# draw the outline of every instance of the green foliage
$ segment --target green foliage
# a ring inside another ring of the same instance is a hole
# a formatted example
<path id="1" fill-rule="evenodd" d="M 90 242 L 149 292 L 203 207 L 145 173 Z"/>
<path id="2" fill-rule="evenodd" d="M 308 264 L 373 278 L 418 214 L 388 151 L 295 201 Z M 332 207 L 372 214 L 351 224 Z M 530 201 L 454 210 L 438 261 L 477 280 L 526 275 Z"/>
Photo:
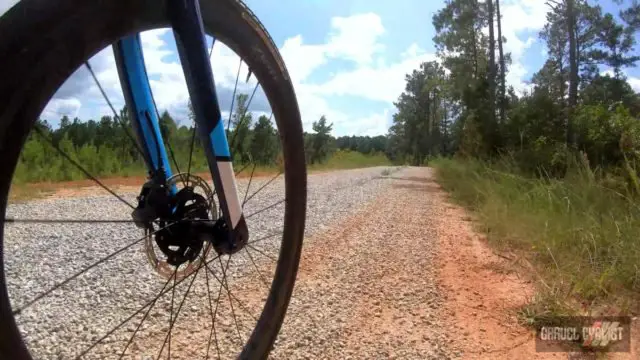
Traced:
<path id="1" fill-rule="evenodd" d="M 118 176 L 137 176 L 146 175 L 144 162 L 132 140 L 131 126 L 126 107 L 119 112 L 120 121 L 115 121 L 109 116 L 103 116 L 98 123 L 94 120 L 82 121 L 78 118 L 71 120 L 65 116 L 61 119 L 59 128 L 54 130 L 44 119 L 35 125 L 68 155 L 94 176 L 100 178 Z M 387 140 L 386 136 L 347 136 L 336 139 L 331 135 L 332 127 L 324 116 L 313 124 L 314 134 L 305 134 L 307 158 L 314 168 L 346 168 L 384 165 L 389 163 L 385 155 Z M 282 151 L 278 132 L 270 118 L 262 115 L 254 123 L 253 116 L 247 109 L 248 99 L 247 94 L 238 94 L 230 128 L 227 134 L 234 159 L 234 165 L 239 168 L 254 162 L 260 171 L 282 170 Z M 38 182 L 50 182 L 85 179 L 85 174 L 61 155 L 44 139 L 35 132 L 30 134 L 22 151 L 14 177 L 14 184 Z M 160 115 L 159 123 L 173 170 L 177 170 L 171 158 L 172 152 L 181 171 L 199 172 L 209 170 L 202 145 L 192 126 L 178 125 L 167 110 Z M 190 121 L 195 121 L 192 106 L 188 103 L 188 112 Z M 131 133 L 127 135 L 125 128 Z"/>
<path id="2" fill-rule="evenodd" d="M 606 12 L 598 4 L 584 0 L 561 0 L 548 2 L 547 22 L 539 35 L 549 53 L 543 67 L 533 75 L 528 91 L 517 95 L 514 89 L 496 90 L 496 82 L 503 83 L 511 55 L 502 53 L 502 39 L 497 38 L 500 59 L 496 59 L 492 25 L 502 26 L 500 16 L 493 17 L 493 11 L 498 9 L 499 1 L 450 0 L 432 17 L 436 35 L 434 41 L 440 61 L 425 63 L 406 76 L 405 91 L 399 96 L 388 137 L 387 154 L 395 162 L 419 165 L 438 157 L 457 155 L 457 160 L 437 159 L 441 183 L 459 200 L 479 212 L 481 225 L 495 243 L 520 250 L 549 272 L 544 280 L 568 294 L 572 291 L 588 299 L 604 299 L 615 293 L 640 291 L 640 244 L 633 235 L 640 230 L 640 211 L 637 205 L 640 193 L 640 98 L 625 78 L 623 69 L 635 66 L 640 59 L 636 47 L 639 6 L 638 0 L 620 6 L 618 17 Z M 501 73 L 496 72 L 496 60 Z"/>
<path id="3" fill-rule="evenodd" d="M 621 105 L 612 109 L 599 105 L 586 105 L 579 108 L 576 114 L 576 127 L 578 138 L 578 146 L 585 151 L 591 164 L 598 167 L 611 166 L 619 166 L 623 164 L 625 157 L 635 159 L 640 152 L 640 120 L 632 117 L 627 109 Z"/>
<path id="4" fill-rule="evenodd" d="M 252 155 L 253 161 L 260 165 L 266 165 L 273 164 L 277 156 L 280 151 L 279 147 L 280 143 L 277 137 L 277 132 L 271 123 L 270 119 L 263 115 L 259 117 L 258 121 L 253 130 L 252 141 L 250 147 L 250 152 Z"/>
<path id="5" fill-rule="evenodd" d="M 640 58 L 634 53 L 635 33 L 640 28 L 633 17 L 639 7 L 637 1 L 620 11 L 621 20 L 584 0 L 564 0 L 550 3 L 546 25 L 539 35 L 546 43 L 549 57 L 540 71 L 533 75 L 531 91 L 518 96 L 510 89 L 508 99 L 501 99 L 495 88 L 496 79 L 494 46 L 490 44 L 492 30 L 485 32 L 487 26 L 493 26 L 493 2 L 480 3 L 472 0 L 451 0 L 432 17 L 436 33 L 434 40 L 441 62 L 427 62 L 406 76 L 406 87 L 395 104 L 397 109 L 388 137 L 387 154 L 394 161 L 420 165 L 435 156 L 452 154 L 487 159 L 506 153 L 519 165 L 519 170 L 530 174 L 563 176 L 567 168 L 567 159 L 578 151 L 584 152 L 592 166 L 618 173 L 620 169 L 635 169 L 635 126 L 640 115 L 640 99 L 623 76 L 622 69 L 635 64 Z M 599 66 L 612 69 L 614 75 L 600 75 Z M 623 138 L 625 146 L 634 148 L 625 152 L 620 149 Z M 498 106 L 501 117 L 497 121 Z M 499 59 L 501 66 L 505 59 Z M 628 180 L 634 176 L 625 175 Z"/>
<path id="6" fill-rule="evenodd" d="M 333 124 L 327 124 L 327 121 L 324 115 L 316 122 L 313 122 L 312 127 L 314 134 L 307 134 L 305 141 L 305 148 L 307 160 L 310 164 L 321 163 L 325 162 L 328 158 L 333 150 L 335 140 L 331 137 L 331 133 Z"/>
<path id="7" fill-rule="evenodd" d="M 631 197 L 609 186 L 608 179 L 592 170 L 578 156 L 572 159 L 567 174 L 563 179 L 533 178 L 518 172 L 518 167 L 510 158 L 488 163 L 471 160 L 466 161 L 441 159 L 434 161 L 439 179 L 443 187 L 451 192 L 454 198 L 477 213 L 481 227 L 491 242 L 500 248 L 505 247 L 522 255 L 535 263 L 542 272 L 543 280 L 553 291 L 560 291 L 566 297 L 576 294 L 587 300 L 604 301 L 614 300 L 620 295 L 638 293 L 640 289 L 640 271 L 637 266 L 640 261 L 640 244 L 637 240 L 637 234 L 640 230 L 640 208 L 637 204 L 637 198 Z"/>
<path id="8" fill-rule="evenodd" d="M 384 153 L 378 152 L 364 154 L 356 151 L 344 150 L 337 150 L 329 156 L 325 162 L 321 163 L 317 163 L 310 166 L 310 170 L 337 169 L 351 169 L 369 167 L 390 165 L 390 162 Z"/>
<path id="9" fill-rule="evenodd" d="M 450 128 L 449 118 L 454 110 L 447 84 L 449 80 L 445 74 L 445 69 L 436 62 L 422 63 L 420 70 L 415 70 L 410 74 L 406 76 L 407 85 L 395 105 L 399 111 L 393 116 L 393 124 L 389 130 L 388 153 L 392 160 L 401 162 L 408 161 L 415 165 L 422 165 L 428 158 L 447 151 L 452 147 L 448 144 Z"/>
<path id="10" fill-rule="evenodd" d="M 249 154 L 250 156 L 251 135 L 252 115 L 247 109 L 248 94 L 239 94 L 236 99 L 236 108 L 231 121 L 233 128 L 229 145 L 235 161 L 244 162 L 250 161 Z"/>
<path id="11" fill-rule="evenodd" d="M 625 79 L 612 77 L 608 75 L 603 76 L 597 75 L 591 82 L 584 87 L 581 93 L 582 103 L 591 105 L 600 104 L 608 107 L 616 105 L 620 103 L 629 109 L 631 113 L 636 116 L 640 116 L 640 97 L 634 91 L 629 83 Z"/>
<path id="12" fill-rule="evenodd" d="M 387 148 L 387 137 L 382 135 L 373 137 L 367 136 L 344 136 L 336 138 L 336 147 L 339 149 L 347 149 L 353 151 L 357 151 L 364 154 L 367 154 L 371 152 L 384 152 Z"/>

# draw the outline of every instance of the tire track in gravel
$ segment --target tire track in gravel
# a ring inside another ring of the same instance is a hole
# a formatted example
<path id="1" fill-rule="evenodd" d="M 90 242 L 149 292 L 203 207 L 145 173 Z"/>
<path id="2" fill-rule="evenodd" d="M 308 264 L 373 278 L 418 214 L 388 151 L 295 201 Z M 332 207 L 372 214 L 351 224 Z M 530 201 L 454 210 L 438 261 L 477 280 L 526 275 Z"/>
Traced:
<path id="1" fill-rule="evenodd" d="M 429 216 L 429 193 L 408 179 L 423 176 L 425 169 L 414 168 L 404 170 L 394 176 L 392 186 L 359 211 L 331 229 L 313 238 L 309 246 L 305 247 L 292 304 L 271 357 L 281 359 L 298 359 L 311 358 L 328 359 L 373 358 L 438 359 L 455 357 L 457 353 L 442 327 L 446 325 L 440 315 L 442 300 L 439 294 L 434 266 L 435 244 L 432 220 Z"/>

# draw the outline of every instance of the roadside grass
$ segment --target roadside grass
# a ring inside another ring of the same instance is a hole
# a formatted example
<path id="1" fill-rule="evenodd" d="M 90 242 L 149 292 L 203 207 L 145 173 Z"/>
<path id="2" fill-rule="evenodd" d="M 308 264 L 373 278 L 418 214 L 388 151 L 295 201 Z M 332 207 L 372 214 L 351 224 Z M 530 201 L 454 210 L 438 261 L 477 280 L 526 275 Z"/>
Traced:
<path id="1" fill-rule="evenodd" d="M 9 203 L 17 203 L 33 199 L 45 197 L 52 194 L 56 191 L 58 187 L 53 183 L 41 183 L 39 184 L 12 184 L 9 194 Z"/>
<path id="2" fill-rule="evenodd" d="M 389 166 L 391 163 L 384 153 L 380 153 L 364 154 L 356 151 L 342 150 L 337 150 L 325 163 L 313 164 L 309 164 L 307 168 L 311 171 L 336 170 L 343 169 L 351 169 L 381 166 Z"/>
<path id="3" fill-rule="evenodd" d="M 477 216 L 479 229 L 486 234 L 489 243 L 499 251 L 511 253 L 530 264 L 540 289 L 536 297 L 520 311 L 521 320 L 529 325 L 553 324 L 555 315 L 592 315 L 608 313 L 637 313 L 639 309 L 640 277 L 640 211 L 638 199 L 604 186 L 588 167 L 576 165 L 565 179 L 533 178 L 519 175 L 508 162 L 489 164 L 474 160 L 438 159 L 431 163 L 437 169 L 436 176 L 441 186 L 449 192 L 454 200 L 472 210 Z"/>
<path id="4" fill-rule="evenodd" d="M 366 154 L 354 151 L 337 150 L 325 163 L 308 164 L 308 173 L 371 167 L 380 166 L 390 166 L 391 164 L 387 157 L 382 153 Z M 33 183 L 13 182 L 9 195 L 9 201 L 12 203 L 26 201 L 43 197 L 55 193 L 58 189 L 69 188 L 78 188 L 96 186 L 94 181 L 87 179 L 69 181 L 54 181 Z M 99 177 L 108 187 L 128 186 L 141 186 L 145 181 L 144 169 L 127 169 L 114 176 Z M 246 166 L 241 164 L 235 166 L 237 170 L 242 170 L 238 173 L 237 178 L 250 177 L 253 169 L 254 176 L 274 176 L 281 170 L 276 166 L 256 166 L 255 171 L 252 166 Z M 210 179 L 210 174 L 206 171 L 206 166 L 201 164 L 191 169 L 198 175 Z"/>

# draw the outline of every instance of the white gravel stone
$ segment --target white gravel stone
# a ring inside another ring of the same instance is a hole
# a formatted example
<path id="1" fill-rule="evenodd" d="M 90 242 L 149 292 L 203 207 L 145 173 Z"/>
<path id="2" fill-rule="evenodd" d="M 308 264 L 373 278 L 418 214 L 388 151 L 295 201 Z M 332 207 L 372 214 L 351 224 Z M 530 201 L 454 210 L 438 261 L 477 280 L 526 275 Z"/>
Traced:
<path id="1" fill-rule="evenodd" d="M 35 358 L 42 359 L 74 358 L 85 348 L 124 320 L 159 293 L 167 281 L 157 275 L 147 261 L 141 241 L 130 248 L 81 275 L 22 311 L 16 318 Z M 34 224 L 14 223 L 5 225 L 4 249 L 5 271 L 11 301 L 14 309 L 22 307 L 39 294 L 73 275 L 87 266 L 142 237 L 143 233 L 131 223 L 87 224 Z M 389 182 L 383 167 L 324 173 L 308 176 L 307 236 L 331 227 L 340 219 L 375 197 Z M 112 195 L 94 195 L 96 196 L 39 200 L 10 205 L 7 210 L 7 217 L 21 219 L 45 218 L 50 219 L 129 219 L 130 209 Z M 253 269 L 252 260 L 260 265 L 269 260 L 260 252 L 277 258 L 280 237 L 276 236 L 256 244 L 250 260 L 243 251 L 233 256 L 228 272 L 230 286 L 242 286 L 241 281 Z M 179 323 L 189 326 L 189 318 L 210 316 L 205 278 L 199 275 L 181 311 Z M 116 358 L 142 318 L 142 311 L 90 353 L 86 358 Z M 284 203 L 248 219 L 251 237 L 255 239 L 281 231 Z M 139 332 L 154 334 L 168 328 L 171 305 L 171 292 L 157 301 Z M 248 215 L 284 199 L 284 182 L 281 176 L 247 203 L 244 213 Z M 185 281 L 176 287 L 175 312 L 190 281 Z M 253 179 L 248 193 L 251 194 L 267 182 L 270 178 Z M 228 325 L 226 330 L 235 335 L 234 319 L 220 315 L 219 321 Z M 122 194 L 133 205 L 137 193 Z M 244 179 L 238 181 L 238 189 L 245 189 L 248 181 Z M 232 336 L 220 346 L 224 348 L 232 346 Z M 218 291 L 218 282 L 209 276 L 213 288 Z M 180 344 L 176 342 L 172 350 L 172 357 Z M 250 326 L 245 327 L 243 336 L 250 332 Z M 332 301 L 328 293 L 326 298 L 318 301 Z M 215 271 L 221 279 L 220 265 Z M 260 313 L 256 304 L 254 316 Z M 156 357 L 158 348 L 149 356 Z"/>

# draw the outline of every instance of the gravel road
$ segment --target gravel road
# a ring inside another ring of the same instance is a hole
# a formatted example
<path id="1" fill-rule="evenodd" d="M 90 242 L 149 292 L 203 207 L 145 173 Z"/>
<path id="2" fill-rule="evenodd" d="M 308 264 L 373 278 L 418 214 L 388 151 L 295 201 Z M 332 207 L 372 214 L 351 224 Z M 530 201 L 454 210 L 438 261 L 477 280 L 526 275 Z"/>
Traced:
<path id="1" fill-rule="evenodd" d="M 270 358 L 276 359 L 544 359 L 566 358 L 567 353 L 536 353 L 534 332 L 518 323 L 517 311 L 536 292 L 529 277 L 493 251 L 473 229 L 472 220 L 463 209 L 450 203 L 429 168 L 373 168 L 309 175 L 308 222 L 300 267 L 289 309 Z M 5 258 L 10 296 L 22 330 L 36 359 L 75 359 L 97 340 L 101 342 L 81 358 L 86 359 L 149 359 L 168 358 L 183 359 L 234 358 L 250 334 L 266 298 L 279 246 L 278 237 L 282 221 L 281 206 L 268 207 L 283 200 L 283 181 L 279 177 L 246 204 L 245 214 L 253 214 L 268 206 L 248 222 L 254 243 L 243 252 L 211 261 L 208 268 L 174 287 L 152 270 L 145 257 L 139 231 L 130 223 L 94 225 L 78 224 L 7 224 L 5 231 Z M 75 197 L 40 200 L 9 206 L 8 216 L 17 218 L 98 219 L 127 219 L 131 210 L 111 196 L 86 196 L 73 193 Z M 47 289 L 119 249 L 124 250 L 29 306 L 31 300 Z M 248 195 L 269 182 L 269 177 L 252 181 Z M 609 358 L 629 359 L 638 357 L 631 353 Z M 239 189 L 247 188 L 247 180 L 239 181 Z M 136 194 L 123 194 L 131 202 Z"/>
<path id="2" fill-rule="evenodd" d="M 438 284 L 435 263 L 436 236 L 433 218 L 429 216 L 433 209 L 429 168 L 406 168 L 389 176 L 387 187 L 372 201 L 355 211 L 336 226 L 311 238 L 305 249 L 291 307 L 272 356 L 281 359 L 441 359 L 459 358 L 461 354 L 454 342 L 455 333 L 451 332 L 443 311 L 443 298 Z"/>
<path id="3" fill-rule="evenodd" d="M 434 317 L 439 301 L 432 276 L 423 272 L 408 290 L 404 276 L 428 265 L 431 255 L 420 248 L 429 246 L 394 228 L 405 216 L 421 218 L 418 213 L 406 213 L 405 207 L 416 200 L 415 194 L 397 184 L 410 168 L 388 175 L 385 167 L 318 174 L 309 176 L 307 231 L 299 279 L 289 313 L 273 354 L 273 358 L 342 358 L 341 354 L 357 358 L 394 357 L 428 358 L 444 354 L 446 339 L 436 333 L 423 336 L 409 329 L 423 324 L 427 327 L 437 325 Z M 277 256 L 278 242 L 276 236 L 260 242 L 250 252 L 235 254 L 225 273 L 232 296 L 225 292 L 214 277 L 221 279 L 226 263 L 212 264 L 212 276 L 198 276 L 184 301 L 182 295 L 190 285 L 185 281 L 176 287 L 174 304 L 169 292 L 157 301 L 140 329 L 135 330 L 146 312 L 140 312 L 88 353 L 85 358 L 117 358 L 134 331 L 137 335 L 127 351 L 155 358 L 169 328 L 171 308 L 181 310 L 172 330 L 171 357 L 185 349 L 215 355 L 237 350 L 241 339 L 246 339 L 258 314 L 267 289 L 264 284 L 273 272 L 272 258 Z M 37 358 L 53 359 L 74 357 L 153 298 L 169 283 L 154 273 L 145 258 L 142 242 L 138 242 L 108 261 L 90 270 L 22 311 L 18 316 L 21 328 Z M 22 307 L 41 292 L 89 265 L 142 237 L 142 233 L 131 224 L 47 224 L 29 225 L 15 223 L 5 229 L 5 257 L 10 296 L 15 307 Z M 41 200 L 9 206 L 8 217 L 71 219 L 127 219 L 130 210 L 113 196 L 104 196 Z M 278 233 L 283 209 L 281 205 L 260 213 L 249 221 L 253 239 Z M 250 214 L 284 199 L 283 180 L 279 177 L 246 204 L 245 213 Z M 202 346 L 212 334 L 208 295 L 222 293 L 216 316 L 217 346 Z M 388 323 L 369 332 L 353 321 L 366 316 Z M 252 194 L 270 179 L 252 180 L 248 193 Z M 132 204 L 136 194 L 122 194 Z M 245 189 L 248 180 L 240 180 L 238 188 Z M 60 349 L 60 343 L 72 344 Z M 421 346 L 433 342 L 438 346 Z M 247 275 L 248 268 L 257 270 Z M 423 226 L 412 231 L 424 231 Z"/>

